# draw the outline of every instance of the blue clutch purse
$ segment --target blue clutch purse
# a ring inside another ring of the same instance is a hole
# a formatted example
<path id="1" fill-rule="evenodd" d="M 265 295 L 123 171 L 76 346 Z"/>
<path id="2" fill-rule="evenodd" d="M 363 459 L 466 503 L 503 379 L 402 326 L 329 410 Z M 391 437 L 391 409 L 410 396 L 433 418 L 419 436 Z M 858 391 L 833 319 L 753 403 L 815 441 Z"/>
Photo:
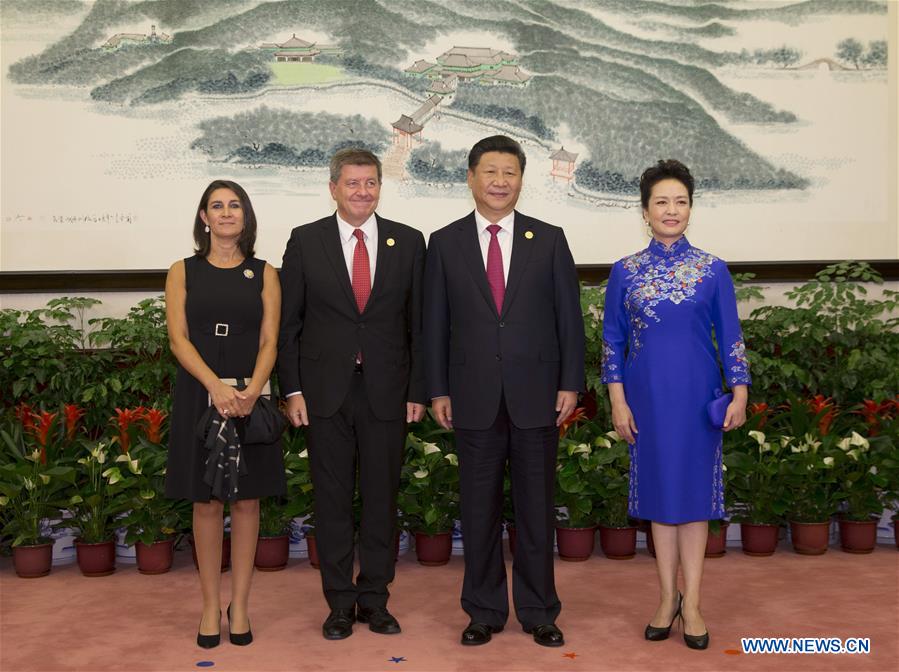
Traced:
<path id="1" fill-rule="evenodd" d="M 706 408 L 708 417 L 713 427 L 719 430 L 723 428 L 727 408 L 733 399 L 733 393 L 723 393 L 721 389 L 716 389 L 714 399 L 708 403 Z"/>

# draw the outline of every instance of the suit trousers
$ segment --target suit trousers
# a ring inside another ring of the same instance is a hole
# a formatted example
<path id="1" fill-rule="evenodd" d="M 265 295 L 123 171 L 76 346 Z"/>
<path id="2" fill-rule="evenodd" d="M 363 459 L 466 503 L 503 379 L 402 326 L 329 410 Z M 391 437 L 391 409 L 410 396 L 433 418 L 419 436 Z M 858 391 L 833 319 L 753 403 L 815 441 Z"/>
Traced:
<path id="1" fill-rule="evenodd" d="M 315 503 L 315 534 L 324 593 L 330 608 L 352 608 L 355 604 L 367 608 L 386 606 L 389 597 L 388 586 L 395 574 L 395 540 L 397 516 L 397 497 L 405 438 L 405 417 L 387 421 L 375 417 L 368 399 L 363 373 L 355 373 L 346 398 L 336 413 L 331 417 L 310 416 L 310 425 L 306 428 Z M 359 574 L 353 583 L 355 522 L 353 507 L 357 470 L 362 510 L 359 532 Z"/>
<path id="2" fill-rule="evenodd" d="M 503 397 L 493 426 L 485 430 L 455 430 L 460 469 L 461 515 L 465 571 L 461 600 L 462 607 L 473 621 L 497 627 L 504 625 L 509 615 L 507 580 L 501 541 L 504 467 L 509 461 L 517 538 L 513 566 L 513 594 L 516 616 L 524 628 L 530 629 L 538 625 L 554 623 L 562 606 L 555 589 L 553 544 L 555 525 L 554 498 L 555 472 L 559 429 L 553 426 L 522 430 L 511 423 Z"/>

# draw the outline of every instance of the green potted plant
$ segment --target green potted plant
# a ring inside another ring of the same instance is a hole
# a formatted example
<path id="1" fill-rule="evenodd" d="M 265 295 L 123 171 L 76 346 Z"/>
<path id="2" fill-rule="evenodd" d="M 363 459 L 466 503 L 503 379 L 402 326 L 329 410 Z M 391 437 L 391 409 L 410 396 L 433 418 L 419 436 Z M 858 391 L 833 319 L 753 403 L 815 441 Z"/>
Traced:
<path id="1" fill-rule="evenodd" d="M 884 434 L 867 439 L 853 430 L 851 434 L 836 443 L 839 450 L 836 454 L 835 474 L 837 482 L 836 498 L 843 500 L 845 509 L 838 518 L 842 551 L 863 554 L 872 552 L 876 544 L 877 522 L 888 501 L 888 473 L 883 461 L 894 448 L 891 438 Z"/>
<path id="2" fill-rule="evenodd" d="M 133 474 L 133 487 L 129 488 L 128 512 L 120 522 L 125 528 L 125 543 L 134 544 L 138 570 L 141 574 L 157 574 L 169 571 L 172 565 L 174 544 L 180 521 L 187 510 L 191 508 L 190 503 L 179 500 L 172 500 L 165 497 L 165 476 L 167 452 L 164 446 L 140 437 L 130 452 L 131 457 L 139 463 Z"/>
<path id="3" fill-rule="evenodd" d="M 556 534 L 559 558 L 570 561 L 583 561 L 589 558 L 594 549 L 597 511 L 593 508 L 598 499 L 597 486 L 600 456 L 593 444 L 599 432 L 592 422 L 587 421 L 569 428 L 564 437 L 560 439 L 557 454 L 555 502 L 557 519 Z"/>
<path id="4" fill-rule="evenodd" d="M 780 477 L 783 444 L 778 440 L 769 441 L 763 431 L 751 430 L 746 433 L 729 432 L 730 445 L 724 455 L 727 505 L 733 521 L 741 523 L 741 544 L 744 553 L 751 556 L 770 556 L 776 551 L 780 527 L 789 504 L 785 481 Z"/>
<path id="5" fill-rule="evenodd" d="M 410 432 L 407 436 L 405 459 L 401 472 L 401 482 L 398 498 L 398 504 L 405 522 L 414 533 L 417 558 L 420 563 L 427 566 L 448 564 L 452 548 L 452 524 L 459 514 L 459 477 L 457 456 L 436 443 L 427 442 Z"/>
<path id="6" fill-rule="evenodd" d="M 629 446 L 615 431 L 611 431 L 602 436 L 597 436 L 594 440 L 594 447 L 597 453 L 599 469 L 596 485 L 599 506 L 598 511 L 600 546 L 606 557 L 613 559 L 629 559 L 635 556 L 637 527 L 633 525 L 628 513 L 630 477 L 630 459 Z"/>
<path id="7" fill-rule="evenodd" d="M 76 553 L 79 567 L 85 576 L 101 576 L 111 574 L 115 569 L 115 529 L 118 523 L 115 517 L 127 510 L 130 504 L 130 494 L 128 490 L 134 483 L 133 475 L 140 473 L 140 464 L 127 453 L 111 455 L 108 442 L 84 442 L 84 455 L 75 461 L 75 494 L 68 500 L 67 507 L 72 512 L 74 525 L 78 528 L 80 535 L 76 540 Z"/>
<path id="8" fill-rule="evenodd" d="M 11 423 L 0 431 L 4 449 L 3 462 L 0 466 L 0 531 L 12 538 L 14 565 L 17 575 L 24 578 L 34 578 L 47 575 L 51 570 L 53 541 L 49 537 L 51 530 L 47 524 L 47 518 L 54 518 L 65 501 L 65 493 L 74 483 L 74 470 L 70 467 L 54 464 L 41 449 L 39 445 L 30 445 L 21 425 Z"/>
<path id="9" fill-rule="evenodd" d="M 836 495 L 835 456 L 833 452 L 833 435 L 819 437 L 812 433 L 807 433 L 801 437 L 781 436 L 781 442 L 784 458 L 781 464 L 781 478 L 790 495 L 788 511 L 793 547 L 797 553 L 807 555 L 819 555 L 826 552 L 829 539 L 830 518 L 836 512 L 838 501 Z"/>

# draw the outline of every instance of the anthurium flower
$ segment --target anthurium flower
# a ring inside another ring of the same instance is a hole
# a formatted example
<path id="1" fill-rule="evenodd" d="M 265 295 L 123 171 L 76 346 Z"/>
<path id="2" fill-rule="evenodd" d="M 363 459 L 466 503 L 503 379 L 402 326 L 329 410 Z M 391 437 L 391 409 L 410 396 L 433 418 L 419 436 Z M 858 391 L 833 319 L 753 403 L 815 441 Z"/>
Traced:
<path id="1" fill-rule="evenodd" d="M 454 453 L 446 453 L 445 458 L 448 462 L 454 466 L 458 466 L 458 458 L 456 454 Z"/>
<path id="2" fill-rule="evenodd" d="M 425 455 L 441 452 L 439 447 L 434 443 L 423 443 L 423 451 Z"/>
<path id="3" fill-rule="evenodd" d="M 424 470 L 420 469 L 413 473 L 414 478 L 423 479 L 427 477 L 429 473 L 428 470 Z"/>
<path id="4" fill-rule="evenodd" d="M 764 444 L 766 436 L 763 432 L 755 430 L 749 430 L 748 435 L 755 439 L 759 445 Z"/>
<path id="5" fill-rule="evenodd" d="M 832 456 L 828 456 L 823 458 L 823 464 L 826 466 L 833 466 L 834 464 L 834 459 Z"/>

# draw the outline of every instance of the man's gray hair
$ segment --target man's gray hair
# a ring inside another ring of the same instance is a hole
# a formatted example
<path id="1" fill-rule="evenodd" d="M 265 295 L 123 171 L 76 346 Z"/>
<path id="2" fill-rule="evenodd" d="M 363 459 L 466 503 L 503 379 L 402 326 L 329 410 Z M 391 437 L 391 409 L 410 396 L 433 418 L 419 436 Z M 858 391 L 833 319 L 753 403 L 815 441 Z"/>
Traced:
<path id="1" fill-rule="evenodd" d="M 338 183 L 343 166 L 348 165 L 376 165 L 379 184 L 382 180 L 382 168 L 381 163 L 377 156 L 369 150 L 351 147 L 339 150 L 332 157 L 330 161 L 330 181 L 335 184 Z"/>

